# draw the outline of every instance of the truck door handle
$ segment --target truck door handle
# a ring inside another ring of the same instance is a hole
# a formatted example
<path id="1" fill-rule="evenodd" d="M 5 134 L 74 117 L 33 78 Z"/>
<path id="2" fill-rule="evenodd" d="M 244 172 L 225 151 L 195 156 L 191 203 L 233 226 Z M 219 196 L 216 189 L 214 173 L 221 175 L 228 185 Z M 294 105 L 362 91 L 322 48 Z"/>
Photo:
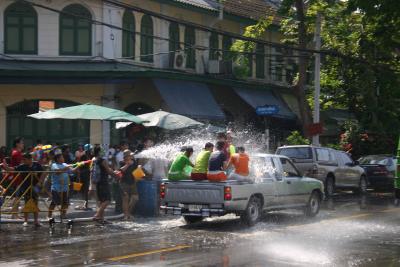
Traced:
<path id="1" fill-rule="evenodd" d="M 287 184 L 291 184 L 291 181 L 286 181 Z"/>

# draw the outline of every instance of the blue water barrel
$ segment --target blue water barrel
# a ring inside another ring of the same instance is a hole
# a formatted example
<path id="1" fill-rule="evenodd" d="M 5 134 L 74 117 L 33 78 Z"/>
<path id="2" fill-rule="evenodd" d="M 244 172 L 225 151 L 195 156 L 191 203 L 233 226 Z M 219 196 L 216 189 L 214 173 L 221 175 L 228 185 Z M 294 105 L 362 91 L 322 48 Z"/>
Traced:
<path id="1" fill-rule="evenodd" d="M 160 182 L 154 181 L 150 181 L 142 180 L 137 183 L 137 187 L 139 198 L 139 200 L 136 206 L 135 211 L 136 214 L 141 216 L 152 217 L 159 215 L 159 188 Z"/>

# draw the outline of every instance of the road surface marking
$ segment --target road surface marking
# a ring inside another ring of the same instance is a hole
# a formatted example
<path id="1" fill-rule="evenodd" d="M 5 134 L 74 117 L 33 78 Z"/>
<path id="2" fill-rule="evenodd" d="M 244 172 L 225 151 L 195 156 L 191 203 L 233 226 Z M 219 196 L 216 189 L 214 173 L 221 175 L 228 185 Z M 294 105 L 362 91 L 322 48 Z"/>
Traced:
<path id="1" fill-rule="evenodd" d="M 170 252 L 189 248 L 192 246 L 184 245 L 180 245 L 174 247 L 161 249 L 144 252 L 130 254 L 128 255 L 121 256 L 110 258 L 107 260 L 114 261 L 118 261 L 130 258 L 142 257 L 143 256 L 155 254 L 165 252 Z"/>

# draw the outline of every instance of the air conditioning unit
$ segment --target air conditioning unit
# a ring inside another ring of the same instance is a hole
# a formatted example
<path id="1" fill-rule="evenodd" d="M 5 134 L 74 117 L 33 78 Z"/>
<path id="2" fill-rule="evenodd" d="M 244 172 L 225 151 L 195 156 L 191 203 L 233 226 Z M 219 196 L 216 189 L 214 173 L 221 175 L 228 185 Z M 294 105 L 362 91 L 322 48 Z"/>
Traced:
<path id="1" fill-rule="evenodd" d="M 213 74 L 221 74 L 225 73 L 225 67 L 223 63 L 223 61 L 219 60 L 209 60 L 208 65 L 208 73 Z"/>
<path id="2" fill-rule="evenodd" d="M 179 51 L 175 53 L 174 62 L 174 69 L 184 69 L 186 66 L 186 53 L 185 55 L 184 51 Z"/>

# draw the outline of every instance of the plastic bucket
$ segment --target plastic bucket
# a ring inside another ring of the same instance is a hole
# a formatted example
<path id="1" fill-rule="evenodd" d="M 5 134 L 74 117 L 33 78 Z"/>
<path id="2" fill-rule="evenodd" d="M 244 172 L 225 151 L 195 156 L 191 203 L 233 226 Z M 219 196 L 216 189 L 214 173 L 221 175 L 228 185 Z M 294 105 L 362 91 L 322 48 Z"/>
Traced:
<path id="1" fill-rule="evenodd" d="M 80 191 L 83 185 L 82 183 L 74 182 L 72 184 L 74 192 L 75 191 Z"/>

